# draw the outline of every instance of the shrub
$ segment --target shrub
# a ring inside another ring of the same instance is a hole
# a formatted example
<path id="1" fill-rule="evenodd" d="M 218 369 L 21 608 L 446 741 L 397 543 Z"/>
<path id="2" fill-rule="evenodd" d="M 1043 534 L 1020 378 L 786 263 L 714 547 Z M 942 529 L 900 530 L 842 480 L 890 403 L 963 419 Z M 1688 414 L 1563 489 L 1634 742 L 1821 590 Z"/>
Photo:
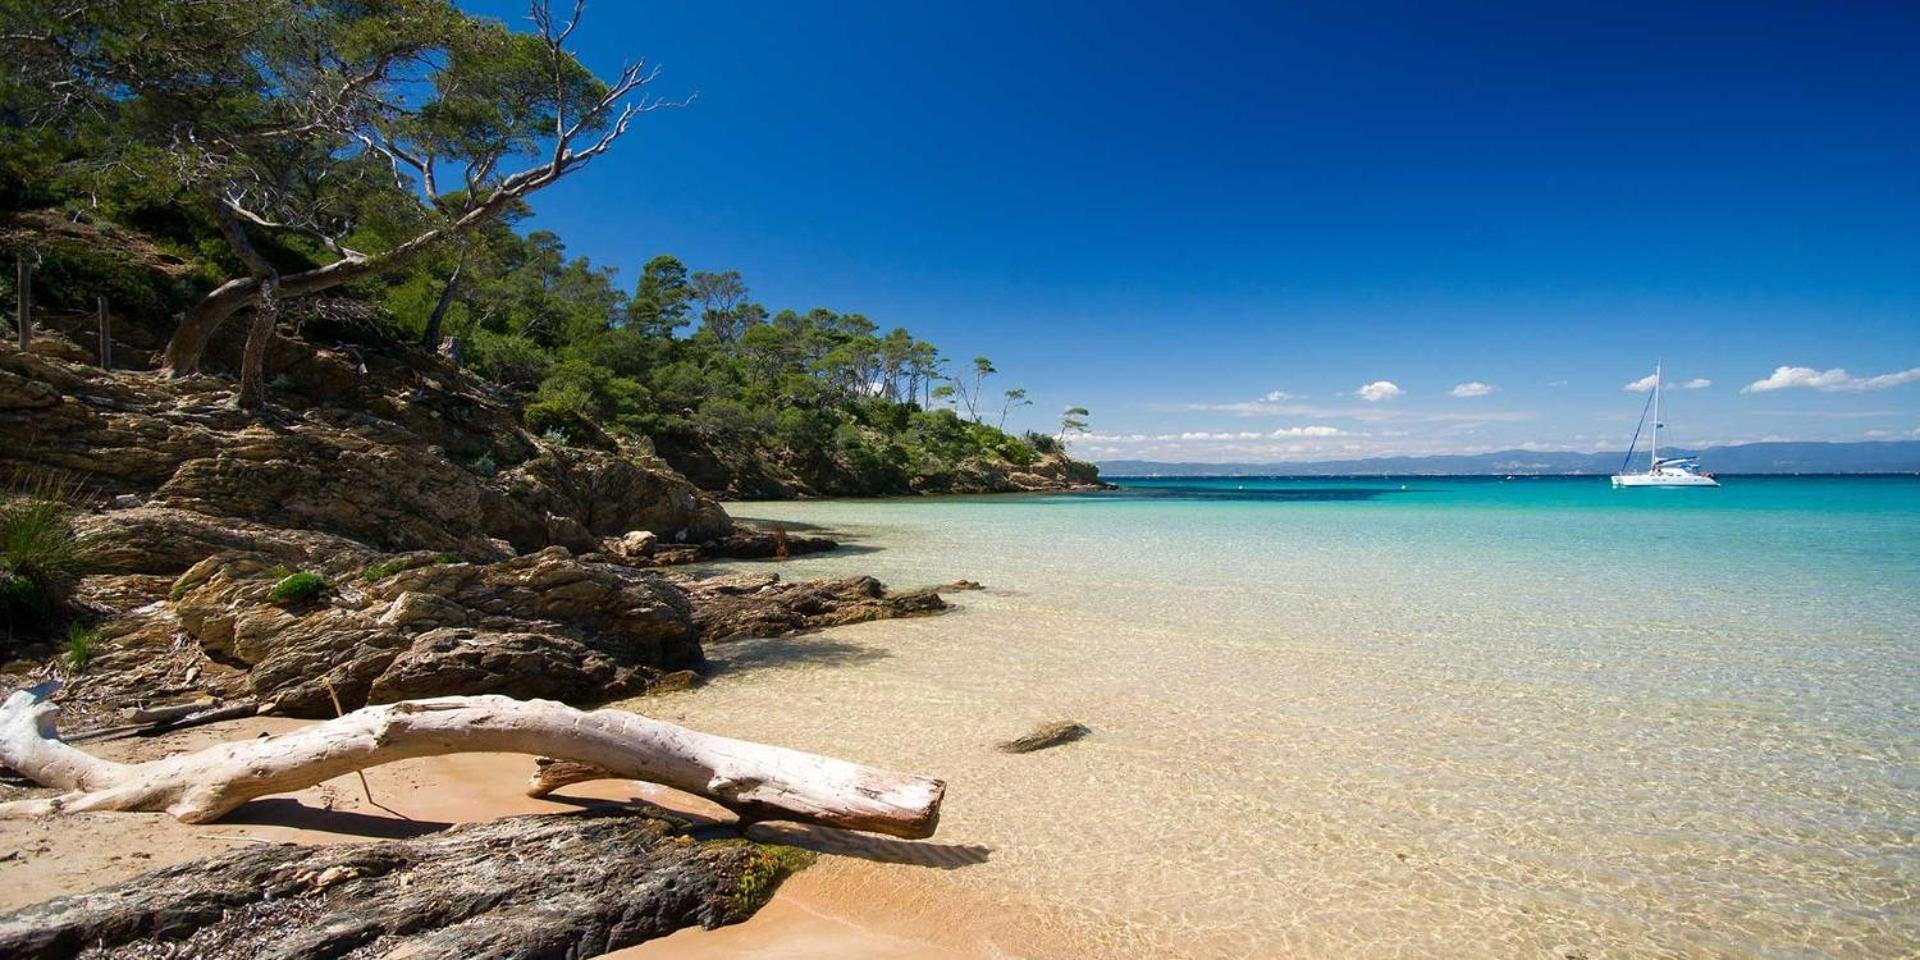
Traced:
<path id="1" fill-rule="evenodd" d="M 998 449 L 1001 455 L 1009 462 L 1015 465 L 1024 467 L 1033 465 L 1038 459 L 1038 455 L 1034 447 L 1019 438 L 1008 437 L 1000 442 Z"/>
<path id="2" fill-rule="evenodd" d="M 491 379 L 510 386 L 534 387 L 544 378 L 552 362 L 545 350 L 532 340 L 516 335 L 498 334 L 482 329 L 474 332 L 465 347 L 467 357 L 475 370 Z"/>
<path id="3" fill-rule="evenodd" d="M 1057 437 L 1033 431 L 1026 431 L 1023 436 L 1024 441 L 1035 451 L 1042 455 L 1050 455 L 1064 453 L 1062 445 Z"/>
<path id="4" fill-rule="evenodd" d="M 0 503 L 0 609 L 10 621 L 18 618 L 41 619 L 49 615 L 84 571 L 82 544 L 70 525 L 66 505 L 45 496 L 15 496 Z"/>
<path id="5" fill-rule="evenodd" d="M 277 604 L 288 605 L 312 601 L 328 589 L 329 585 L 325 579 L 314 573 L 303 571 L 299 571 L 286 575 L 278 580 L 268 594 L 269 601 Z"/>
<path id="6" fill-rule="evenodd" d="M 68 629 L 65 648 L 69 667 L 74 674 L 84 673 L 92 660 L 100 637 L 99 630 L 79 624 L 71 624 Z"/>

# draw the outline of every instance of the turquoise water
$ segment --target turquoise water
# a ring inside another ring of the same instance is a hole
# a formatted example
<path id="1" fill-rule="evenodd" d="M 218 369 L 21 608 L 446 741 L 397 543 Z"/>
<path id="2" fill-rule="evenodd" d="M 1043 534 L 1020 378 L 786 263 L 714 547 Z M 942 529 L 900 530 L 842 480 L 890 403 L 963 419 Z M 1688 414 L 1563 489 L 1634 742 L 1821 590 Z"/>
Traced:
<path id="1" fill-rule="evenodd" d="M 988 956 L 1900 956 L 1920 947 L 1920 479 L 1730 478 L 1721 490 L 1612 490 L 1603 479 L 1239 479 L 1121 480 L 1122 491 L 1094 495 L 734 504 L 736 516 L 831 530 L 854 549 L 787 563 L 789 577 L 873 573 L 898 586 L 980 579 L 988 591 L 951 594 L 959 609 L 938 618 L 859 625 L 811 638 L 722 647 L 719 681 L 672 704 L 688 722 L 945 776 L 953 786 L 941 839 L 992 850 L 985 862 L 948 872 L 881 866 L 885 884 L 997 898 L 1026 925 L 952 918 L 953 941 Z M 1059 716 L 1088 722 L 1095 736 L 1073 746 L 1014 759 L 989 745 Z"/>

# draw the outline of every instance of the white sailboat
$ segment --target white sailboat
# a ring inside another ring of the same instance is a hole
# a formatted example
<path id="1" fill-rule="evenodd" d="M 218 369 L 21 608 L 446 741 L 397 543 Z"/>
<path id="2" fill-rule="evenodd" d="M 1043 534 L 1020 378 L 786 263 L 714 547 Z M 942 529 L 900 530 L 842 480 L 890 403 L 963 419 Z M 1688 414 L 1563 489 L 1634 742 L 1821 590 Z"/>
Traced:
<path id="1" fill-rule="evenodd" d="M 1626 468 L 1631 459 L 1641 428 L 1645 427 L 1647 411 L 1643 408 L 1643 415 L 1622 464 L 1622 472 L 1612 476 L 1612 485 L 1617 488 L 1626 487 L 1719 487 L 1719 483 L 1711 474 L 1701 471 L 1696 458 L 1690 457 L 1661 458 L 1659 454 L 1659 434 L 1664 425 L 1661 420 L 1660 402 L 1662 386 L 1662 367 L 1657 361 L 1653 389 L 1649 404 L 1653 417 L 1648 470 L 1641 472 L 1627 472 Z"/>

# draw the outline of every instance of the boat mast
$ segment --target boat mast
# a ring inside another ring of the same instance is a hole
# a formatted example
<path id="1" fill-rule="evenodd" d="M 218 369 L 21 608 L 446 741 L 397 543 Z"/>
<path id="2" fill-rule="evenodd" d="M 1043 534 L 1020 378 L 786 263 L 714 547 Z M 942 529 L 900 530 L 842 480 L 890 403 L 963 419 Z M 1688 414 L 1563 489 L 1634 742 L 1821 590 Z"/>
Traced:
<path id="1" fill-rule="evenodd" d="M 1662 425 L 1661 420 L 1660 403 L 1662 362 L 1657 359 L 1654 389 L 1654 418 L 1650 451 L 1650 472 L 1657 471 L 1659 459 L 1658 452 L 1659 431 Z"/>

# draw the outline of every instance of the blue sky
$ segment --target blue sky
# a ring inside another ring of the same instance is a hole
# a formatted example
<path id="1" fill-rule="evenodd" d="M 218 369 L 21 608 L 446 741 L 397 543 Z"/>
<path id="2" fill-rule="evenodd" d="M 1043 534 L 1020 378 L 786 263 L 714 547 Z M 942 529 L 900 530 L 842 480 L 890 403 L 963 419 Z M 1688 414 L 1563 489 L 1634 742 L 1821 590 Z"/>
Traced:
<path id="1" fill-rule="evenodd" d="M 583 58 L 606 74 L 639 55 L 664 68 L 653 92 L 696 102 L 644 118 L 610 157 L 536 198 L 536 223 L 631 281 L 649 255 L 672 251 L 697 269 L 739 269 L 770 309 L 824 306 L 907 327 L 961 360 L 983 353 L 1037 401 L 1013 422 L 1042 428 L 1068 403 L 1092 408 L 1096 435 L 1076 448 L 1089 456 L 1228 461 L 1624 445 L 1641 399 L 1622 389 L 1665 357 L 1671 377 L 1711 385 L 1673 392 L 1669 422 L 1679 443 L 1920 437 L 1920 4 L 1034 3 L 590 3 L 578 37 Z M 475 1 L 469 8 L 520 23 L 523 3 Z M 1493 387 L 1482 396 L 1451 395 L 1473 382 Z"/>

